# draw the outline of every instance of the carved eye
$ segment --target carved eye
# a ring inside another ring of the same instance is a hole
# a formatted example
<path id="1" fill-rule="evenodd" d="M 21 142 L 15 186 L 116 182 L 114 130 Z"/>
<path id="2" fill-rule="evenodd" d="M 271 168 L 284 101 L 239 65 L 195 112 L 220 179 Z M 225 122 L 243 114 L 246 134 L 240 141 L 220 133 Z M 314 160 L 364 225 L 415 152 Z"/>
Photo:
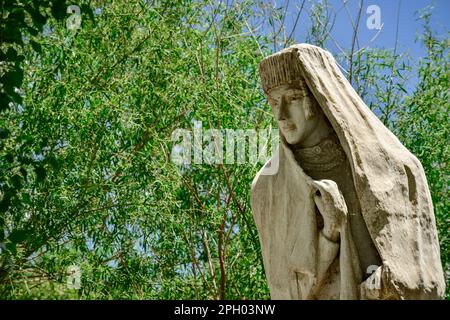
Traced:
<path id="1" fill-rule="evenodd" d="M 296 95 L 293 95 L 289 97 L 288 97 L 287 101 L 288 99 L 288 102 L 296 101 L 300 100 L 305 96 L 298 94 L 294 94 Z"/>
<path id="2" fill-rule="evenodd" d="M 279 105 L 279 101 L 274 99 L 270 99 L 269 102 L 271 106 L 276 107 Z"/>
<path id="3" fill-rule="evenodd" d="M 321 195 L 320 190 L 316 190 L 315 195 L 319 197 L 321 197 Z"/>

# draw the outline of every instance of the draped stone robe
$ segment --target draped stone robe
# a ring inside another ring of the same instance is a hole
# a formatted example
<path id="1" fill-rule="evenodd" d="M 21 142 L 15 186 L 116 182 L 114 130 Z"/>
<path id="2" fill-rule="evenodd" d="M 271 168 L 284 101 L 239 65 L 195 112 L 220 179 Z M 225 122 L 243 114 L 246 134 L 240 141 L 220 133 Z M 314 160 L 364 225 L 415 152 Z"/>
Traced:
<path id="1" fill-rule="evenodd" d="M 360 297 L 359 285 L 363 278 L 358 252 L 353 241 L 350 229 L 350 222 L 346 223 L 339 241 L 335 243 L 327 239 L 320 231 L 322 225 L 321 218 L 313 199 L 313 195 L 316 190 L 312 184 L 313 179 L 309 176 L 297 162 L 294 155 L 284 139 L 279 152 L 279 168 L 276 177 L 268 176 L 257 176 L 259 187 L 267 191 L 266 196 L 256 199 L 252 197 L 252 206 L 255 222 L 259 230 L 265 270 L 269 285 L 272 299 L 356 299 Z M 265 185 L 264 181 L 273 178 L 274 182 Z M 254 188 L 253 195 L 259 191 Z"/>
<path id="2" fill-rule="evenodd" d="M 298 57 L 298 62 L 291 66 L 298 69 L 331 125 L 347 157 L 361 214 L 380 259 L 381 266 L 377 272 L 382 286 L 377 297 L 400 299 L 439 299 L 444 297 L 445 287 L 434 213 L 424 171 L 420 163 L 381 122 L 364 103 L 341 72 L 330 53 L 318 47 L 306 44 L 298 44 L 285 49 Z M 258 173 L 252 183 L 251 200 L 252 211 L 259 234 L 265 270 L 272 299 L 305 299 L 324 298 L 357 299 L 364 298 L 366 283 L 358 258 L 358 254 L 348 222 L 340 231 L 340 241 L 334 245 L 320 245 L 327 241 L 318 227 L 315 204 L 312 195 L 315 191 L 313 179 L 304 172 L 280 134 L 280 148 Z M 319 249 L 336 250 L 337 260 L 328 261 L 322 258 L 333 256 L 334 252 L 324 252 Z M 266 170 L 275 164 L 279 165 L 276 173 L 265 174 Z M 325 285 L 335 286 L 334 289 L 322 289 Z M 334 264 L 338 264 L 338 269 L 333 269 Z"/>

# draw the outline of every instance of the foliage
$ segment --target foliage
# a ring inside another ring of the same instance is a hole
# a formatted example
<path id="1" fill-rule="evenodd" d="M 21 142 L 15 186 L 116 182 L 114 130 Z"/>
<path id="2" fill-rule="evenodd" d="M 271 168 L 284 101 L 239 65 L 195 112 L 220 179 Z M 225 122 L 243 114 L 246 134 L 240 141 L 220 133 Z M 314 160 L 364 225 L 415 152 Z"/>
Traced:
<path id="1" fill-rule="evenodd" d="M 64 0 L 56 0 L 50 1 L 46 0 L 30 1 L 2 0 L 0 3 L 2 14 L 2 18 L 0 26 L 1 43 L 4 44 L 0 53 L 0 58 L 2 62 L 1 69 L 2 74 L 1 81 L 4 89 L 0 93 L 0 111 L 5 108 L 11 103 L 22 103 L 22 96 L 13 88 L 20 88 L 23 80 L 23 71 L 21 67 L 24 56 L 18 53 L 19 49 L 23 47 L 27 42 L 35 52 L 41 52 L 41 45 L 35 40 L 42 31 L 45 25 L 50 16 L 60 20 L 65 16 L 66 5 Z"/>

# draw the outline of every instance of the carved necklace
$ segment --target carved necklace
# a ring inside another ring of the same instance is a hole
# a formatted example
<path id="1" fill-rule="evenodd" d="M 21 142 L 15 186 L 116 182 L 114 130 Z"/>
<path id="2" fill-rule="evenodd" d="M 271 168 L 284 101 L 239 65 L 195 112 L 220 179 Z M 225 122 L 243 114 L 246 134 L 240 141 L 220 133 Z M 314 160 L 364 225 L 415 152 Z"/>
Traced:
<path id="1" fill-rule="evenodd" d="M 297 145 L 291 145 L 291 148 L 297 161 L 306 172 L 321 172 L 328 171 L 343 163 L 346 159 L 346 156 L 335 133 L 331 134 L 316 145 L 311 147 L 302 148 Z"/>

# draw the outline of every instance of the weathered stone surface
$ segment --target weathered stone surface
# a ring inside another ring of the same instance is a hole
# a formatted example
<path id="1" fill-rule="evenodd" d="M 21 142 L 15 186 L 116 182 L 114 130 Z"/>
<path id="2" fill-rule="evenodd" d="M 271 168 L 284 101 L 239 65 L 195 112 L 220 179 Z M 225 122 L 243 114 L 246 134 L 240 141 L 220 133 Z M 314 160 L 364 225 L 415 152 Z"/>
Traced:
<path id="1" fill-rule="evenodd" d="M 438 299 L 443 297 L 445 289 L 439 246 L 431 198 L 423 168 L 420 163 L 381 122 L 364 103 L 341 72 L 331 54 L 321 48 L 306 44 L 292 46 L 264 59 L 260 65 L 262 85 L 280 128 L 280 148 L 257 175 L 252 183 L 251 202 L 254 219 L 259 232 L 265 269 L 272 299 Z M 265 174 L 265 170 L 276 162 L 279 167 L 275 174 Z"/>

